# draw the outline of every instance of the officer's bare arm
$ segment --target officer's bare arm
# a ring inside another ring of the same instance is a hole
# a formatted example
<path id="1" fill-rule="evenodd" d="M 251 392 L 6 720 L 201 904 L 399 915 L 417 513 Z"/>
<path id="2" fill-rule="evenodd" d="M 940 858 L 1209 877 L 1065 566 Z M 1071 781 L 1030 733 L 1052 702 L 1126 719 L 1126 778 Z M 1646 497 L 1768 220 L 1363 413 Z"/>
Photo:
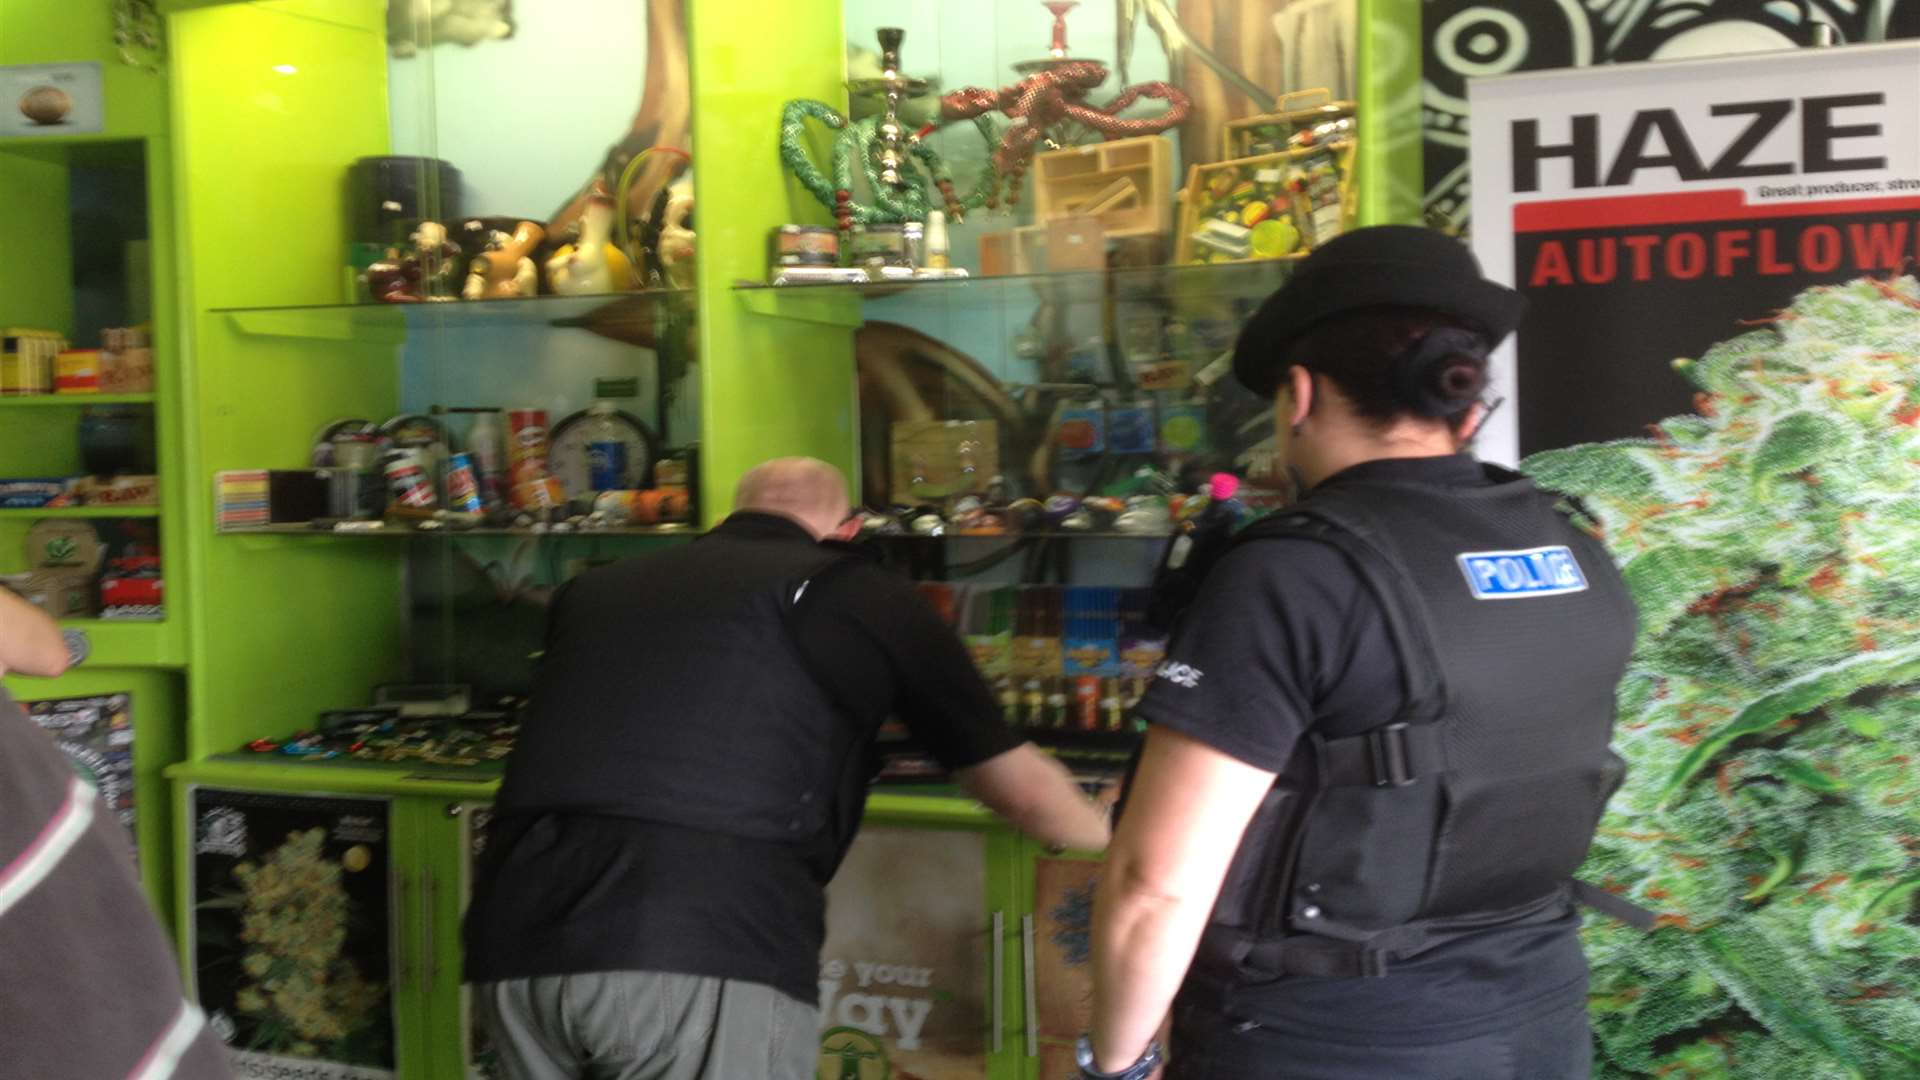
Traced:
<path id="1" fill-rule="evenodd" d="M 963 789 L 1030 836 L 1055 846 L 1090 852 L 1105 850 L 1110 838 L 1107 810 L 1088 799 L 1061 763 L 1027 743 L 973 766 L 959 770 L 954 774 Z"/>
<path id="2" fill-rule="evenodd" d="M 0 586 L 0 675 L 10 672 L 51 678 L 64 672 L 68 664 L 68 651 L 63 637 L 54 621 L 41 610 Z"/>
<path id="3" fill-rule="evenodd" d="M 1166 1015 L 1189 966 L 1241 837 L 1275 776 L 1183 735 L 1157 726 L 1151 728 L 1097 895 L 1093 930 L 1094 1008 L 1091 1035 L 1097 1066 L 1106 1071 L 1122 1070 L 1140 1057 Z"/>

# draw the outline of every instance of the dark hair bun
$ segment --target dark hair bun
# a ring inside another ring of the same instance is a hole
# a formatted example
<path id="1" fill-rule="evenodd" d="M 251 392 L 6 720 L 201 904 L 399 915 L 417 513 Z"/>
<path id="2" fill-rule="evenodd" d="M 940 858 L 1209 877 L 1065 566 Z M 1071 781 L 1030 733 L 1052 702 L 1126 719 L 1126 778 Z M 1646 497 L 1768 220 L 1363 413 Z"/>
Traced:
<path id="1" fill-rule="evenodd" d="M 1469 330 L 1444 327 L 1433 330 L 1408 346 L 1395 360 L 1395 383 L 1400 403 L 1420 415 L 1437 418 L 1459 415 L 1480 398 L 1488 383 L 1488 345 L 1482 336 Z"/>

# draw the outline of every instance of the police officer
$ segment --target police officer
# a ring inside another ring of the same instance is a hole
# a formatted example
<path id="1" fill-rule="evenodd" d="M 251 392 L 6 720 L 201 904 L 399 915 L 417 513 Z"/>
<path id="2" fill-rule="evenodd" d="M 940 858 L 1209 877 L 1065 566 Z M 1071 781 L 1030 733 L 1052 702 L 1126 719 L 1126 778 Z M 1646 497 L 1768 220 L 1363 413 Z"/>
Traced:
<path id="1" fill-rule="evenodd" d="M 960 641 L 908 582 L 832 541 L 857 531 L 842 475 L 821 461 L 782 458 L 749 471 L 740 482 L 733 514 L 698 542 L 579 575 L 555 596 L 546 652 L 503 783 L 466 926 L 467 976 L 511 1080 L 811 1080 L 818 1055 L 817 989 L 826 886 L 860 825 L 879 725 L 896 714 L 971 794 L 1047 844 L 1103 849 L 1108 823 L 1059 764 L 1010 733 Z"/>
<path id="2" fill-rule="evenodd" d="M 1603 548 L 1522 475 L 1480 463 L 1462 451 L 1485 415 L 1488 354 L 1519 322 L 1522 298 L 1483 277 L 1466 248 L 1435 232 L 1398 226 L 1355 230 L 1315 251 L 1244 327 L 1233 360 L 1237 379 L 1274 402 L 1277 446 L 1305 498 L 1242 533 L 1185 614 L 1164 668 L 1139 707 L 1150 728 L 1098 896 L 1094 934 L 1095 1002 L 1091 1034 L 1079 1047 L 1083 1076 L 1143 1080 L 1161 1052 L 1152 1039 L 1172 1005 L 1171 1079 L 1557 1080 L 1588 1076 L 1587 977 L 1574 901 L 1634 914 L 1573 880 L 1622 767 L 1609 748 L 1615 692 L 1635 638 L 1632 601 Z"/>

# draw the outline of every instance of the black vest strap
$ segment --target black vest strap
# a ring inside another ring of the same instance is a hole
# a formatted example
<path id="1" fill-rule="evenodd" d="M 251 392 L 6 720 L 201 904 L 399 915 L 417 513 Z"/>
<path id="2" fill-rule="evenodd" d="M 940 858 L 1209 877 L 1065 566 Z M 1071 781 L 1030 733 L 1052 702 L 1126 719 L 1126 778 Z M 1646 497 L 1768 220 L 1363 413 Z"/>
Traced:
<path id="1" fill-rule="evenodd" d="M 1572 896 L 1577 903 L 1641 931 L 1650 931 L 1656 926 L 1657 914 L 1587 882 L 1575 879 L 1572 883 Z"/>
<path id="2" fill-rule="evenodd" d="M 1340 787 L 1354 786 L 1399 787 L 1410 785 L 1422 777 L 1444 772 L 1447 767 L 1443 724 L 1436 723 L 1414 725 L 1396 723 L 1360 735 L 1320 741 L 1319 781 L 1323 786 Z"/>

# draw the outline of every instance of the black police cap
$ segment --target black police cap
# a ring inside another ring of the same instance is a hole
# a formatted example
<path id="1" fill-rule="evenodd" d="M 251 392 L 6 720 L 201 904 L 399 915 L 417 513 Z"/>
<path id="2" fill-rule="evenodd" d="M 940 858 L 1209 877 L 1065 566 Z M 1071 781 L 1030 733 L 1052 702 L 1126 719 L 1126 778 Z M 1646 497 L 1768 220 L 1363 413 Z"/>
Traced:
<path id="1" fill-rule="evenodd" d="M 1413 226 L 1387 225 L 1357 229 L 1335 238 L 1302 260 L 1284 285 L 1265 300 L 1241 332 L 1234 351 L 1233 370 L 1238 381 L 1262 397 L 1273 397 L 1284 370 L 1288 349 L 1304 332 L 1335 316 L 1375 307 L 1394 306 L 1428 309 L 1458 318 L 1482 332 L 1490 349 L 1515 329 L 1527 304 L 1517 292 L 1484 278 L 1476 259 L 1463 243 L 1436 231 Z"/>

